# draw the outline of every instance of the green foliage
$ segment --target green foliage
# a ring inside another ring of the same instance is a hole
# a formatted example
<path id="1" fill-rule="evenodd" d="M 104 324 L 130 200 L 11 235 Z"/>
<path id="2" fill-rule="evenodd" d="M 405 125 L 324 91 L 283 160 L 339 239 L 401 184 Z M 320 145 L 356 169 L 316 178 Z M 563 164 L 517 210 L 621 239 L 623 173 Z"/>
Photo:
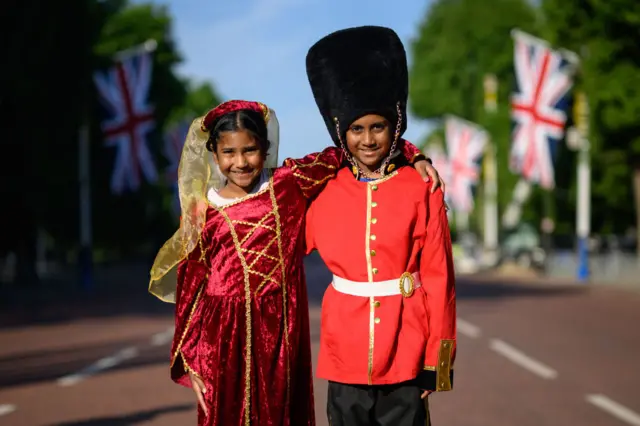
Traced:
<path id="1" fill-rule="evenodd" d="M 483 76 L 487 73 L 495 73 L 501 83 L 499 97 L 504 103 L 508 99 L 513 79 L 511 29 L 517 27 L 525 31 L 535 32 L 536 24 L 535 12 L 525 0 L 440 0 L 433 3 L 418 31 L 418 36 L 412 44 L 413 59 L 410 78 L 410 102 L 413 114 L 423 118 L 435 118 L 447 114 L 454 114 L 470 120 L 476 120 L 483 101 Z"/>
<path id="2" fill-rule="evenodd" d="M 535 34 L 537 26 L 536 11 L 524 0 L 492 0 L 481 2 L 473 0 L 439 0 L 432 5 L 418 31 L 418 37 L 412 42 L 413 60 L 410 75 L 410 102 L 414 115 L 423 118 L 433 118 L 453 114 L 478 123 L 488 130 L 495 145 L 498 166 L 499 206 L 504 209 L 511 198 L 513 188 L 518 177 L 509 172 L 508 160 L 510 144 L 510 96 L 514 85 L 512 28 L 517 28 Z M 498 80 L 498 110 L 493 113 L 486 113 L 483 108 L 484 96 L 483 79 L 487 73 L 494 73 Z M 474 216 L 481 210 L 483 200 L 479 200 Z M 472 216 L 470 224 L 478 223 Z"/>
<path id="3" fill-rule="evenodd" d="M 205 82 L 197 84 L 188 82 L 183 83 L 187 88 L 187 94 L 184 104 L 174 109 L 171 115 L 170 121 L 171 123 L 185 119 L 191 119 L 202 116 L 209 110 L 221 103 L 220 97 L 215 91 L 213 87 L 210 83 Z"/>
<path id="4" fill-rule="evenodd" d="M 593 222 L 597 231 L 624 233 L 633 221 L 634 205 L 630 201 L 633 197 L 631 181 L 634 166 L 640 168 L 640 71 L 640 2 L 629 0 L 543 0 L 541 6 L 546 18 L 547 35 L 552 43 L 573 50 L 582 56 L 581 70 L 578 81 L 578 87 L 586 92 L 591 107 L 591 132 L 593 175 Z"/>
<path id="5" fill-rule="evenodd" d="M 413 60 L 410 81 L 411 111 L 418 117 L 431 119 L 454 114 L 478 123 L 488 129 L 496 146 L 499 172 L 499 204 L 502 211 L 511 198 L 513 186 L 518 177 L 509 172 L 508 159 L 510 139 L 509 97 L 513 88 L 513 42 L 509 32 L 514 28 L 542 37 L 553 45 L 575 51 L 583 58 L 576 86 L 587 93 L 591 108 L 591 131 L 593 178 L 592 226 L 594 232 L 624 232 L 633 221 L 634 206 L 631 179 L 635 167 L 640 174 L 640 32 L 640 2 L 633 0 L 542 0 L 537 7 L 524 0 L 440 0 L 434 2 L 420 26 L 417 38 L 412 42 Z M 561 144 L 556 161 L 556 188 L 550 195 L 536 188 L 523 213 L 523 219 L 537 224 L 543 214 L 556 216 L 558 232 L 573 232 L 575 226 L 576 178 L 576 155 Z M 482 78 L 487 73 L 496 74 L 499 83 L 498 112 L 484 113 Z"/>

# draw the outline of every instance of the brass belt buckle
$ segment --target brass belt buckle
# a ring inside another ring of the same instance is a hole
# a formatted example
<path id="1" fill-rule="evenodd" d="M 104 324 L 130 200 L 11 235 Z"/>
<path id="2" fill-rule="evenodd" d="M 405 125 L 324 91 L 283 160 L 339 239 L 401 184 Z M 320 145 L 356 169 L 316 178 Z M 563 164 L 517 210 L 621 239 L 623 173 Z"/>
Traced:
<path id="1" fill-rule="evenodd" d="M 414 292 L 415 288 L 415 281 L 413 276 L 410 272 L 406 272 L 401 275 L 399 282 L 399 286 L 400 292 L 403 297 L 407 298 L 412 296 Z M 405 287 L 405 281 L 409 281 L 409 286 L 408 291 Z"/>

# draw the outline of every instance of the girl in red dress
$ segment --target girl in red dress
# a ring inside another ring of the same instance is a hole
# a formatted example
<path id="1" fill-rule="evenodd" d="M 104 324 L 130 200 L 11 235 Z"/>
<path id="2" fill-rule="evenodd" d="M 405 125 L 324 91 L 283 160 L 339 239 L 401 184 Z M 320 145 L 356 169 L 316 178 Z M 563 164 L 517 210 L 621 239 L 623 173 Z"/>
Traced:
<path id="1" fill-rule="evenodd" d="M 343 153 L 335 147 L 299 160 L 286 160 L 284 167 L 274 168 L 277 161 L 278 125 L 273 111 L 258 102 L 230 101 L 220 105 L 192 124 L 184 146 L 178 175 L 182 214 L 179 231 L 160 249 L 151 272 L 150 292 L 166 302 L 176 302 L 176 324 L 171 357 L 171 377 L 177 383 L 194 388 L 198 401 L 198 425 L 239 426 L 259 425 L 292 426 L 315 425 L 314 416 L 308 310 L 303 265 L 304 246 L 303 223 L 308 201 L 333 177 L 343 161 Z M 406 157 L 413 158 L 418 152 L 414 146 L 405 145 Z M 434 180 L 438 179 L 435 169 L 429 168 Z"/>

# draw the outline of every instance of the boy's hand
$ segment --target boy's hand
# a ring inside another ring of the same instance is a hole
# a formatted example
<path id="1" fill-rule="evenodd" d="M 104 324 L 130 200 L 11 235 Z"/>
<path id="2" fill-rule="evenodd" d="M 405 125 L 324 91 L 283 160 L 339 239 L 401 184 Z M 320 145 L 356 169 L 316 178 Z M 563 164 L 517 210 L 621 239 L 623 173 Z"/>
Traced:
<path id="1" fill-rule="evenodd" d="M 423 399 L 427 398 L 430 393 L 432 393 L 432 391 L 426 390 L 428 391 L 423 391 L 423 393 L 421 395 L 421 399 Z"/>

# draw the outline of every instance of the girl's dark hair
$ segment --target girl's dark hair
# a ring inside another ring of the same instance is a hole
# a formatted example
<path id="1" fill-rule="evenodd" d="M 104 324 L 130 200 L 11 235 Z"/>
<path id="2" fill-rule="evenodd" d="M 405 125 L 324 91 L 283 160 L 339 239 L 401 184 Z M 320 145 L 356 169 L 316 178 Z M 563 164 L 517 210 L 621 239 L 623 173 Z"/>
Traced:
<path id="1" fill-rule="evenodd" d="M 213 127 L 210 133 L 209 138 L 206 143 L 206 147 L 208 151 L 215 152 L 217 148 L 218 141 L 224 132 L 244 130 L 249 132 L 256 139 L 265 154 L 270 146 L 267 135 L 267 127 L 262 114 L 251 110 L 239 110 L 220 116 L 217 121 L 213 123 Z"/>

